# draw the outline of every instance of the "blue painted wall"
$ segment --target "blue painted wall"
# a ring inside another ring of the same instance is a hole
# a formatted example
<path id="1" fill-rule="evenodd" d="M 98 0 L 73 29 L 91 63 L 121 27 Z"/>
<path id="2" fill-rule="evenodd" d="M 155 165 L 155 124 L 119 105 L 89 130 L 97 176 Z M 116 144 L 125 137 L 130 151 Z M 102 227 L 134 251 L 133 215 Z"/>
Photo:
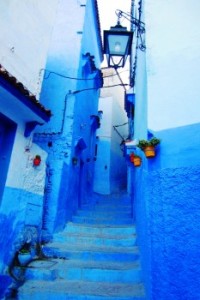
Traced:
<path id="1" fill-rule="evenodd" d="M 101 74 L 99 69 L 102 58 L 100 34 L 97 21 L 95 1 L 88 0 L 86 5 L 82 5 L 75 1 L 67 1 L 62 0 L 59 4 L 51 41 L 48 54 L 41 95 L 40 96 L 41 102 L 48 106 L 52 110 L 53 116 L 49 123 L 38 129 L 34 139 L 48 153 L 46 186 L 45 190 L 43 220 L 43 228 L 44 230 L 43 239 L 46 239 L 56 231 L 63 229 L 67 221 L 71 220 L 72 216 L 80 205 L 88 200 L 93 188 L 93 181 L 96 135 L 97 123 L 95 117 L 98 113 L 98 107 L 99 89 L 101 86 Z M 66 10 L 69 16 L 66 19 Z"/>
<path id="2" fill-rule="evenodd" d="M 163 140 L 157 150 L 157 154 L 156 158 L 147 160 L 143 154 L 143 167 L 132 170 L 134 181 L 132 189 L 134 198 L 134 210 L 138 234 L 138 242 L 141 250 L 142 262 L 144 273 L 144 278 L 148 293 L 149 299 L 172 299 L 191 300 L 200 298 L 199 284 L 197 278 L 200 278 L 200 273 L 198 264 L 199 256 L 199 235 L 200 229 L 199 216 L 200 174 L 200 161 L 198 148 L 200 145 L 200 124 L 196 124 L 157 132 L 154 134 Z"/>

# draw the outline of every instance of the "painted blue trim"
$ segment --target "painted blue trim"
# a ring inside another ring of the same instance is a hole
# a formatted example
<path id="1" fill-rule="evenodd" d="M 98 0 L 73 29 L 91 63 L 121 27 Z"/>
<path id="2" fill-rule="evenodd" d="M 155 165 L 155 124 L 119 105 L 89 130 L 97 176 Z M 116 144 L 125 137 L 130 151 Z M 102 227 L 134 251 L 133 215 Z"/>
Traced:
<path id="1" fill-rule="evenodd" d="M 22 103 L 26 106 L 46 122 L 50 120 L 50 115 L 46 115 L 48 114 L 40 108 L 37 104 L 37 103 L 32 102 L 28 97 L 22 94 L 6 80 L 2 77 L 0 75 L 0 85 L 4 88 L 15 97 Z"/>
<path id="2" fill-rule="evenodd" d="M 7 176 L 8 169 L 9 167 L 12 150 L 16 132 L 17 124 L 12 121 L 2 114 L 0 112 L 0 168 L 1 172 L 0 181 L 0 202 L 1 200 L 4 189 Z"/>
<path id="3" fill-rule="evenodd" d="M 25 128 L 24 135 L 25 137 L 29 137 L 31 133 L 37 125 L 42 125 L 41 123 L 34 121 L 32 122 L 27 122 Z"/>

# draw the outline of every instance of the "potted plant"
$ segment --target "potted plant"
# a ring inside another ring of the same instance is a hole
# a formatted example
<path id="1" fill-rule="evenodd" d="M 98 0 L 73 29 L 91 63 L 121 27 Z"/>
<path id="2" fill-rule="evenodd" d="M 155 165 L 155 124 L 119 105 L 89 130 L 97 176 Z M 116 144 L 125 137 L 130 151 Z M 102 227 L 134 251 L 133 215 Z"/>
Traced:
<path id="1" fill-rule="evenodd" d="M 155 155 L 155 147 L 160 143 L 160 139 L 159 139 L 155 137 L 154 137 L 149 140 L 139 140 L 139 142 L 137 146 L 144 151 L 145 155 L 150 158 L 150 157 L 154 157 Z"/>
<path id="2" fill-rule="evenodd" d="M 35 166 L 39 166 L 41 162 L 41 156 L 40 155 L 36 155 L 34 159 L 33 160 L 33 165 Z"/>
<path id="3" fill-rule="evenodd" d="M 18 259 L 21 266 L 25 266 L 26 265 L 30 262 L 32 257 L 31 254 L 29 247 L 27 245 L 23 245 L 25 246 L 19 250 L 18 255 Z"/>
<path id="4" fill-rule="evenodd" d="M 133 163 L 135 167 L 139 167 L 140 166 L 142 161 L 140 156 L 135 154 L 134 155 Z"/>
<path id="5" fill-rule="evenodd" d="M 130 156 L 130 161 L 135 165 L 133 166 L 137 167 L 141 165 L 141 161 L 142 161 L 140 156 L 134 153 L 131 153 Z"/>

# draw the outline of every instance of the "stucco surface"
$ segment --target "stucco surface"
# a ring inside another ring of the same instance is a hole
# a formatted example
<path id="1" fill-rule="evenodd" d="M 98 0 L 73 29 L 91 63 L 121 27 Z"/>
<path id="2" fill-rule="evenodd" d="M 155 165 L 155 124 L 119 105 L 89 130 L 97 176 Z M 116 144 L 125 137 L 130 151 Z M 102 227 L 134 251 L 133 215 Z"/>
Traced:
<path id="1" fill-rule="evenodd" d="M 136 222 L 138 237 L 138 243 L 140 247 L 145 281 L 149 299 L 158 299 L 165 300 L 169 299 L 178 300 L 192 300 L 200 298 L 199 283 L 200 274 L 199 267 L 199 238 L 200 226 L 199 222 L 200 216 L 199 204 L 200 186 L 200 167 L 198 153 L 198 146 L 200 142 L 199 135 L 199 124 L 172 129 L 156 133 L 162 140 L 160 146 L 157 150 L 157 157 L 148 160 L 142 155 L 143 160 L 142 167 L 132 171 L 134 180 L 133 186 L 134 200 L 134 211 L 136 218 Z"/>
<path id="2" fill-rule="evenodd" d="M 188 299 L 197 299 L 200 297 L 199 284 L 197 278 L 200 278 L 199 264 L 198 264 L 200 252 L 199 247 L 199 240 L 198 238 L 200 230 L 199 218 L 200 218 L 199 204 L 200 184 L 200 172 L 199 167 L 187 168 L 166 169 L 162 171 L 153 173 L 153 179 L 149 190 L 150 194 L 149 202 L 151 203 L 149 216 L 150 220 L 152 259 L 152 270 L 153 300 L 158 298 L 163 299 Z"/>

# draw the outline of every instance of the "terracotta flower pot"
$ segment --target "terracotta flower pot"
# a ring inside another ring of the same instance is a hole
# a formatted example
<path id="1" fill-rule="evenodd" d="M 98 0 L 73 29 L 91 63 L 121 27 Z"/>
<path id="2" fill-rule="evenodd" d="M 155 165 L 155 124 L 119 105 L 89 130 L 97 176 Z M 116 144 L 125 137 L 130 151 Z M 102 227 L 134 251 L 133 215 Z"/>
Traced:
<path id="1" fill-rule="evenodd" d="M 150 158 L 151 157 L 155 157 L 155 150 L 154 146 L 148 146 L 144 148 L 144 152 L 147 158 L 148 156 Z"/>
<path id="2" fill-rule="evenodd" d="M 31 258 L 31 253 L 20 253 L 19 251 L 18 258 L 19 262 L 21 266 L 25 266 L 26 265 L 30 262 L 32 257 Z"/>
<path id="3" fill-rule="evenodd" d="M 41 162 L 41 159 L 37 158 L 34 158 L 33 162 L 34 166 L 39 166 Z"/>
<path id="4" fill-rule="evenodd" d="M 134 158 L 133 162 L 135 167 L 139 167 L 141 164 L 141 158 L 139 157 L 134 157 Z"/>

